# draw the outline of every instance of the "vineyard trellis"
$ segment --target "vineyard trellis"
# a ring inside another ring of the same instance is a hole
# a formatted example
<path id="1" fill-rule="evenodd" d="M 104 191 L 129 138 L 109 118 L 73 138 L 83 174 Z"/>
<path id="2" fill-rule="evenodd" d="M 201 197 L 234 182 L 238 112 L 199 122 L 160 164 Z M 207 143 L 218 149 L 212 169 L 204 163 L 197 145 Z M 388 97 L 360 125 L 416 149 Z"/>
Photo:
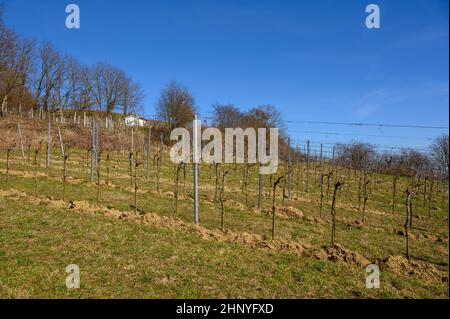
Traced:
<path id="1" fill-rule="evenodd" d="M 234 181 L 241 180 L 242 201 L 247 210 L 251 211 L 254 205 L 261 214 L 265 214 L 265 205 L 271 209 L 272 224 L 271 237 L 275 241 L 275 233 L 279 234 L 277 216 L 281 217 L 276 204 L 277 198 L 281 198 L 281 208 L 286 209 L 301 199 L 318 198 L 317 203 L 320 218 L 330 222 L 332 233 L 331 245 L 336 245 L 336 231 L 339 220 L 337 212 L 342 205 L 338 198 L 345 195 L 345 201 L 358 202 L 358 211 L 362 210 L 362 223 L 367 223 L 366 214 L 370 212 L 370 207 L 382 205 L 393 215 L 397 214 L 396 195 L 403 187 L 405 178 L 398 167 L 393 167 L 388 173 L 382 171 L 379 165 L 365 165 L 361 167 L 345 162 L 342 157 L 336 156 L 334 146 L 331 158 L 326 157 L 321 145 L 320 152 L 312 156 L 308 140 L 304 152 L 299 153 L 300 147 L 289 148 L 280 177 L 269 175 L 266 180 L 254 164 L 245 163 L 241 165 L 242 170 L 234 170 L 235 164 L 229 165 L 217 163 L 209 164 L 193 164 L 193 170 L 189 172 L 193 179 L 191 193 L 186 194 L 186 181 L 188 176 L 189 158 L 174 167 L 172 216 L 179 216 L 179 203 L 194 199 L 194 222 L 199 223 L 199 203 L 204 200 L 202 187 L 204 168 L 208 165 L 215 177 L 212 190 L 211 201 L 218 204 L 220 213 L 219 228 L 225 230 L 225 217 L 229 204 L 225 198 L 232 199 L 236 194 Z M 91 182 L 96 181 L 96 205 L 102 205 L 102 194 L 117 183 L 117 173 L 126 161 L 123 151 L 129 145 L 129 174 L 131 190 L 133 194 L 131 206 L 135 212 L 144 212 L 140 207 L 140 185 L 147 189 L 154 187 L 159 196 L 164 196 L 167 182 L 165 177 L 170 157 L 162 155 L 171 146 L 164 143 L 163 133 L 151 127 L 143 128 L 128 128 L 117 125 L 113 130 L 107 123 L 103 128 L 99 121 L 93 119 L 88 127 L 82 131 L 85 136 L 74 140 L 68 132 L 73 129 L 62 120 L 53 125 L 51 121 L 37 119 L 33 120 L 46 125 L 37 140 L 25 139 L 30 129 L 21 118 L 17 118 L 16 129 L 17 139 L 6 145 L 6 186 L 9 187 L 12 176 L 21 170 L 26 170 L 26 162 L 33 172 L 33 194 L 39 196 L 40 184 L 44 185 L 47 179 L 51 183 L 52 171 L 62 166 L 62 181 L 61 200 L 66 201 L 75 195 L 67 186 L 71 184 L 76 163 L 80 163 L 80 173 L 85 177 L 90 176 Z M 414 193 L 407 201 L 406 255 L 410 259 L 410 234 L 413 221 L 412 211 L 413 203 L 418 201 L 420 208 L 431 219 L 434 206 L 448 195 L 448 181 L 432 172 L 421 172 L 411 178 L 411 183 L 416 186 Z M 45 179 L 40 180 L 40 168 L 41 150 L 46 136 L 47 140 L 45 158 Z M 389 193 L 389 201 L 380 199 L 380 192 Z M 152 143 L 152 132 L 159 136 L 158 143 Z M 137 151 L 136 140 L 142 141 L 142 151 Z M 312 175 L 311 164 L 314 168 L 314 187 L 310 187 Z M 330 183 L 334 183 L 334 188 L 330 202 Z M 327 206 L 331 214 L 322 214 Z M 225 187 L 226 179 L 231 181 L 231 185 Z M 90 165 L 90 174 L 84 174 Z M 152 147 L 157 150 L 153 155 L 151 151 Z M 282 189 L 282 194 L 277 193 L 278 188 Z M 25 142 L 28 149 L 25 157 Z M 143 169 L 139 175 L 141 165 Z"/>

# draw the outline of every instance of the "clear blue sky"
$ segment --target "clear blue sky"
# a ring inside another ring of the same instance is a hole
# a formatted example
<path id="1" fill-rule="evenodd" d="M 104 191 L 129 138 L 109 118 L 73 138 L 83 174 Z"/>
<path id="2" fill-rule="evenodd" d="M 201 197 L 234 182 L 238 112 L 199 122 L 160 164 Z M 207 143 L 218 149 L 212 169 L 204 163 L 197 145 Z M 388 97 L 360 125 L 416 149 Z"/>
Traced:
<path id="1" fill-rule="evenodd" d="M 285 120 L 330 121 L 448 126 L 449 108 L 449 68 L 448 1 L 429 0 L 415 1 L 354 1 L 348 0 L 312 1 L 267 1 L 263 0 L 239 1 L 196 1 L 46 0 L 0 0 L 6 5 L 5 23 L 24 36 L 53 42 L 59 50 L 73 55 L 86 65 L 104 60 L 122 68 L 143 86 L 145 93 L 145 114 L 155 114 L 154 107 L 161 89 L 168 81 L 175 80 L 189 87 L 195 98 L 201 116 L 209 116 L 213 102 L 232 103 L 244 110 L 260 104 L 272 104 L 282 111 Z M 287 123 L 295 142 L 310 139 L 316 141 L 347 141 L 352 138 L 377 144 L 425 147 L 431 142 L 427 138 L 446 132 L 442 130 L 354 127 L 297 123 Z M 79 4 L 81 11 L 81 30 L 69 30 L 65 28 L 65 6 L 70 3 Z M 381 29 L 365 29 L 365 5 L 375 3 L 381 7 Z M 323 132 L 356 135 L 301 133 L 296 131 Z M 357 135 L 386 135 L 363 137 Z"/>

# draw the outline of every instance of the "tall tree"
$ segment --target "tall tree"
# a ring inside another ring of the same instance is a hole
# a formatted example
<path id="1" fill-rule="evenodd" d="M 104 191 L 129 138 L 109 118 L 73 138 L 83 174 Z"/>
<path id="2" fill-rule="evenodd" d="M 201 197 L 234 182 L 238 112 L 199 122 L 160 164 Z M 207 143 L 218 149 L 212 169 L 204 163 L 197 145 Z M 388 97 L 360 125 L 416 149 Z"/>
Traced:
<path id="1" fill-rule="evenodd" d="M 124 93 L 126 84 L 126 75 L 123 71 L 107 63 L 98 63 L 91 69 L 90 76 L 93 98 L 99 111 L 110 113 L 117 107 L 118 107 Z"/>
<path id="2" fill-rule="evenodd" d="M 188 89 L 188 88 L 180 86 L 177 82 L 173 81 L 166 86 L 162 91 L 157 106 L 157 112 L 160 119 L 168 124 L 171 129 L 178 127 L 184 127 L 189 121 L 193 120 L 195 111 L 195 101 Z"/>
<path id="3" fill-rule="evenodd" d="M 60 55 L 49 42 L 45 42 L 40 47 L 38 52 L 37 71 L 36 69 L 34 84 L 35 100 L 37 108 L 41 108 L 45 111 L 50 111 L 52 108 L 52 96 L 54 96 L 54 91 L 56 87 L 58 79 L 62 75 L 63 61 Z"/>
<path id="4" fill-rule="evenodd" d="M 138 113 L 142 108 L 142 103 L 144 96 L 142 89 L 139 83 L 134 83 L 131 78 L 127 78 L 125 82 L 124 81 L 123 92 L 119 104 L 119 108 L 124 116 L 134 113 Z"/>
<path id="5" fill-rule="evenodd" d="M 28 77 L 31 72 L 32 62 L 32 55 L 34 43 L 33 41 L 20 39 L 18 35 L 12 30 L 5 27 L 2 20 L 1 10 L 0 13 L 0 102 L 1 104 L 0 115 L 2 117 L 8 101 L 14 95 L 21 97 L 26 91 L 26 85 L 28 81 Z"/>
<path id="6" fill-rule="evenodd" d="M 223 131 L 226 128 L 234 128 L 238 127 L 241 123 L 244 115 L 241 111 L 232 104 L 224 105 L 217 103 L 213 105 L 214 114 L 213 125 Z"/>
<path id="7" fill-rule="evenodd" d="M 449 135 L 442 135 L 434 140 L 430 148 L 432 157 L 435 161 L 437 168 L 444 178 L 449 178 Z"/>

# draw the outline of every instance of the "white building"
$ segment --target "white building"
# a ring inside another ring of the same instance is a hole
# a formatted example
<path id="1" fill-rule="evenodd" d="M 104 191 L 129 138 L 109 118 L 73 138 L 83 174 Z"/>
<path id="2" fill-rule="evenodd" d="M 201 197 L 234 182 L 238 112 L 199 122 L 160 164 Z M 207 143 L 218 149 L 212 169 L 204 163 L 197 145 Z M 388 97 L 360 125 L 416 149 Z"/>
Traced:
<path id="1" fill-rule="evenodd" d="M 127 116 L 124 119 L 125 126 L 139 126 L 141 127 L 145 125 L 146 121 L 145 119 L 135 114 L 131 114 Z"/>

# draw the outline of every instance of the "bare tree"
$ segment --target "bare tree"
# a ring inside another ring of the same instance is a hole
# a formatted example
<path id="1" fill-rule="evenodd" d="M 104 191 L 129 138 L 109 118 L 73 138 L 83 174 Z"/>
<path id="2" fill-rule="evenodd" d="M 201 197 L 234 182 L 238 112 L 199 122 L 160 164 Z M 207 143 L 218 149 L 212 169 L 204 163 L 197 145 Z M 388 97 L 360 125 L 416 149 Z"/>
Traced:
<path id="1" fill-rule="evenodd" d="M 142 109 L 142 103 L 144 96 L 142 89 L 139 83 L 134 83 L 131 78 L 127 78 L 123 84 L 123 91 L 120 99 L 118 108 L 120 109 L 124 116 L 134 113 L 139 113 Z"/>
<path id="2" fill-rule="evenodd" d="M 46 112 L 50 112 L 52 108 L 52 95 L 53 97 L 58 76 L 61 76 L 62 59 L 60 55 L 50 43 L 46 42 L 41 45 L 38 54 L 38 64 L 34 82 L 35 86 L 34 91 L 36 106 Z"/>
<path id="3" fill-rule="evenodd" d="M 124 71 L 114 67 L 107 63 L 98 63 L 90 70 L 90 80 L 92 87 L 92 93 L 94 98 L 95 104 L 100 111 L 110 113 L 123 102 L 127 80 Z"/>
<path id="4" fill-rule="evenodd" d="M 272 128 L 278 128 L 281 133 L 284 129 L 284 124 L 282 118 L 281 112 L 276 109 L 274 105 L 262 105 L 248 111 L 245 115 L 246 119 L 244 120 L 248 122 L 249 126 L 257 127 Z M 251 123 L 256 121 L 258 125 L 251 125 Z"/>
<path id="5" fill-rule="evenodd" d="M 435 161 L 437 168 L 439 172 L 443 178 L 448 179 L 449 177 L 449 135 L 442 135 L 434 140 L 430 148 L 432 157 Z"/>
<path id="6" fill-rule="evenodd" d="M 338 156 L 342 163 L 346 164 L 350 172 L 350 167 L 357 169 L 362 169 L 369 164 L 375 155 L 375 151 L 372 145 L 365 143 L 357 142 L 353 141 L 349 144 L 336 144 L 337 152 Z"/>
<path id="7" fill-rule="evenodd" d="M 76 60 L 70 56 L 66 56 L 61 59 L 57 68 L 54 80 L 55 80 L 54 87 L 52 94 L 52 100 L 55 104 L 53 109 L 62 111 L 70 107 L 74 107 L 77 101 L 78 90 L 80 90 L 80 81 L 79 66 Z"/>
<path id="8" fill-rule="evenodd" d="M 79 75 L 79 88 L 75 90 L 75 99 L 73 105 L 75 109 L 82 110 L 91 110 L 94 105 L 95 105 L 94 92 L 93 82 L 91 80 L 91 71 L 88 67 L 84 66 L 80 67 L 78 77 Z"/>
<path id="9" fill-rule="evenodd" d="M 8 100 L 15 95 L 20 97 L 26 93 L 26 85 L 31 72 L 32 62 L 32 54 L 34 45 L 33 41 L 20 39 L 18 35 L 13 31 L 5 27 L 2 20 L 2 14 L 0 11 L 0 104 L 1 102 L 0 116 L 3 117 L 7 106 Z"/>
<path id="10" fill-rule="evenodd" d="M 223 131 L 227 128 L 234 128 L 239 126 L 244 116 L 244 114 L 232 104 L 224 105 L 217 103 L 213 105 L 214 112 L 213 121 L 213 125 Z"/>
<path id="11" fill-rule="evenodd" d="M 176 127 L 184 127 L 189 121 L 193 120 L 195 111 L 195 103 L 194 99 L 189 91 L 186 87 L 181 87 L 176 81 L 169 83 L 162 91 L 157 106 L 157 112 L 160 119 L 168 124 L 169 128 L 172 129 Z"/>

